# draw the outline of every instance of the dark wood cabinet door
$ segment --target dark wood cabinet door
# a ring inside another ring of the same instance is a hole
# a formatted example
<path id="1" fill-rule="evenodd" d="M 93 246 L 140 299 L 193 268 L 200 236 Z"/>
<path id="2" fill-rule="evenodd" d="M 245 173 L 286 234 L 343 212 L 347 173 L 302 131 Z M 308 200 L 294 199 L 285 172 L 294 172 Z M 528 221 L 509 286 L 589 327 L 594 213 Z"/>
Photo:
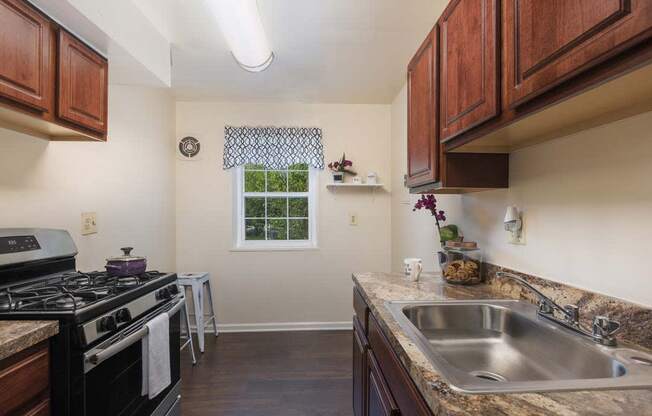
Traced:
<path id="1" fill-rule="evenodd" d="M 499 114 L 500 106 L 498 43 L 498 19 L 497 0 L 452 0 L 443 13 L 439 23 L 440 31 L 440 116 L 441 141 L 446 140 L 472 128 Z"/>
<path id="2" fill-rule="evenodd" d="M 384 376 L 383 380 L 391 393 L 390 397 L 402 414 L 412 416 L 432 416 L 428 406 L 398 357 L 394 351 L 389 341 L 382 331 L 373 313 L 369 313 L 368 341 L 368 350 L 373 352 L 373 363 L 369 362 L 368 367 L 374 365 L 377 369 L 376 371 Z M 368 390 L 371 392 L 371 386 Z"/>
<path id="3" fill-rule="evenodd" d="M 33 408 L 23 415 L 24 416 L 49 416 L 51 415 L 50 406 L 50 400 L 46 399 Z"/>
<path id="4" fill-rule="evenodd" d="M 367 352 L 368 370 L 368 395 L 367 406 L 368 416 L 396 416 L 400 415 L 399 409 L 394 400 L 371 350 Z"/>
<path id="5" fill-rule="evenodd" d="M 29 408 L 34 408 L 26 413 L 28 414 L 43 415 L 45 410 L 49 410 L 49 396 L 50 358 L 48 344 L 44 342 L 27 350 L 22 351 L 0 362 L 0 415 L 7 415 L 22 414 Z M 40 403 L 34 407 L 33 403 Z"/>
<path id="6" fill-rule="evenodd" d="M 41 112 L 51 112 L 51 99 L 54 88 L 51 83 L 51 73 L 54 69 L 50 63 L 51 26 L 48 20 L 22 0 L 0 0 L 0 96 L 7 98 Z"/>
<path id="7" fill-rule="evenodd" d="M 439 144 L 437 106 L 437 33 L 436 27 L 428 36 L 408 65 L 408 106 L 407 171 L 406 186 L 412 187 L 428 183 L 437 182 L 439 178 Z"/>
<path id="8" fill-rule="evenodd" d="M 353 307 L 357 320 L 360 325 L 361 332 L 366 336 L 367 331 L 369 310 L 367 304 L 358 290 L 359 289 L 353 288 Z"/>
<path id="9" fill-rule="evenodd" d="M 107 61 L 87 46 L 61 29 L 59 37 L 58 114 L 60 118 L 88 129 L 103 133 L 107 131 L 108 68 Z"/>
<path id="10" fill-rule="evenodd" d="M 576 0 L 572 1 L 558 0 L 506 0 L 503 13 L 506 96 L 508 106 L 514 107 L 544 92 L 566 80 L 608 59 L 652 35 L 652 0 Z"/>
<path id="11" fill-rule="evenodd" d="M 367 373 L 366 350 L 366 338 L 360 327 L 360 323 L 357 321 L 357 317 L 353 317 L 353 410 L 354 416 L 366 416 L 365 408 L 366 388 L 367 384 L 366 379 Z"/>

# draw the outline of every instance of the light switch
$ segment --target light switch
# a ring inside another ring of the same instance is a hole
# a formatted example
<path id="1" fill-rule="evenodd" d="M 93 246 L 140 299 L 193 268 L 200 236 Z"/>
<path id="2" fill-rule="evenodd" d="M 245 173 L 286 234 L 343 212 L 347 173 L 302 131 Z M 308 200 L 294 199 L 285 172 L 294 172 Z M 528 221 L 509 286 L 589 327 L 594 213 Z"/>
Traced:
<path id="1" fill-rule="evenodd" d="M 87 235 L 97 233 L 97 214 L 94 212 L 86 212 L 81 214 L 81 235 Z"/>
<path id="2" fill-rule="evenodd" d="M 358 218 L 357 214 L 353 213 L 349 214 L 349 225 L 354 226 L 358 225 Z"/>

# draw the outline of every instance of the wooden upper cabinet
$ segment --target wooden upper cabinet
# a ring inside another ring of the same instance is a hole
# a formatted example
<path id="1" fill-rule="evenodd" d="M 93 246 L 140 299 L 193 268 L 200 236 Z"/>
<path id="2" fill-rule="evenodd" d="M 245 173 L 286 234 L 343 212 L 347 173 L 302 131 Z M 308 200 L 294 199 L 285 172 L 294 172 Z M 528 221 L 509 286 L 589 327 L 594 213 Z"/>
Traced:
<path id="1" fill-rule="evenodd" d="M 435 27 L 428 36 L 408 65 L 408 148 L 407 175 L 406 186 L 411 187 L 427 183 L 437 182 L 439 178 L 439 143 L 437 125 L 437 32 Z"/>
<path id="2" fill-rule="evenodd" d="M 98 132 L 105 133 L 107 129 L 108 69 L 108 64 L 106 60 L 86 45 L 73 37 L 61 29 L 59 37 L 59 63 L 58 86 L 58 117 L 67 121 Z"/>
<path id="3" fill-rule="evenodd" d="M 439 22 L 440 32 L 440 115 L 441 141 L 446 140 L 470 129 L 499 114 L 500 108 L 499 70 L 500 62 L 498 58 L 498 5 L 497 0 L 452 0 L 443 13 Z"/>
<path id="4" fill-rule="evenodd" d="M 503 14 L 506 93 L 507 105 L 514 107 L 544 92 L 566 80 L 608 59 L 652 35 L 652 0 L 547 0 L 508 0 L 503 2 Z"/>
<path id="5" fill-rule="evenodd" d="M 0 96 L 14 101 L 41 112 L 51 112 L 53 88 L 51 81 L 51 71 L 55 70 L 51 62 L 50 48 L 51 36 L 51 26 L 48 20 L 21 0 L 0 0 Z"/>

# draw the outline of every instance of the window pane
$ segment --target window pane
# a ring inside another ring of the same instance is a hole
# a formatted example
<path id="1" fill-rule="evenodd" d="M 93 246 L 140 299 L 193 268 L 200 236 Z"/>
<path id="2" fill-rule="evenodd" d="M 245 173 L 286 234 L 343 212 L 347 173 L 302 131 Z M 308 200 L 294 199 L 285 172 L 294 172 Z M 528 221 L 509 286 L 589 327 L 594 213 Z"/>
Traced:
<path id="1" fill-rule="evenodd" d="M 243 171 L 243 187 L 239 190 L 244 206 L 241 226 L 244 226 L 244 241 L 277 241 L 282 245 L 284 241 L 308 241 L 310 237 L 309 220 L 309 197 L 289 194 L 286 193 L 309 193 L 310 174 L 308 164 L 298 163 L 288 166 L 287 170 L 267 170 L 263 165 L 251 164 L 245 165 Z M 267 193 L 281 193 L 285 196 L 264 195 Z M 248 195 L 247 193 L 261 193 L 261 196 Z"/>
<path id="2" fill-rule="evenodd" d="M 287 219 L 271 219 L 267 221 L 268 231 L 268 240 L 287 240 Z"/>
<path id="3" fill-rule="evenodd" d="M 265 240 L 265 219 L 246 219 L 245 222 L 245 240 Z"/>
<path id="4" fill-rule="evenodd" d="M 309 236 L 308 229 L 308 219 L 289 219 L 289 240 L 308 240 Z"/>
<path id="5" fill-rule="evenodd" d="M 261 171 L 245 171 L 245 192 L 265 192 L 265 172 Z"/>
<path id="6" fill-rule="evenodd" d="M 296 171 L 298 172 L 289 172 L 289 192 L 308 192 L 308 181 L 309 173 L 306 171 L 300 171 L 302 172 Z"/>
<path id="7" fill-rule="evenodd" d="M 245 170 L 265 170 L 265 168 L 263 165 L 253 164 L 246 164 L 245 166 Z"/>
<path id="8" fill-rule="evenodd" d="M 289 217 L 308 217 L 308 198 L 290 198 L 289 201 Z"/>
<path id="9" fill-rule="evenodd" d="M 261 198 L 257 197 L 253 198 L 245 198 L 245 217 L 250 218 L 265 218 L 265 198 Z"/>
<path id="10" fill-rule="evenodd" d="M 308 170 L 308 164 L 304 163 L 298 163 L 296 164 L 290 165 L 288 168 L 288 170 Z"/>
<path id="11" fill-rule="evenodd" d="M 267 192 L 287 192 L 287 173 L 283 171 L 267 171 Z"/>
<path id="12" fill-rule="evenodd" d="M 287 217 L 287 198 L 267 198 L 268 207 L 267 216 L 271 218 L 280 218 Z"/>

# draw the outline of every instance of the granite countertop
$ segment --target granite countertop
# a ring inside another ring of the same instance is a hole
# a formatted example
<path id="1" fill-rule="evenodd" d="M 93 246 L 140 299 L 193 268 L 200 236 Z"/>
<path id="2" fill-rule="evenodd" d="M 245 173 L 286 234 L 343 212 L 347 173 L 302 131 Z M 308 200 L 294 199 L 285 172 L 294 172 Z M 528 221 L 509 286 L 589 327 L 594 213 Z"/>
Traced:
<path id="1" fill-rule="evenodd" d="M 10 356 L 30 347 L 57 334 L 59 330 L 59 326 L 57 321 L 4 321 L 0 320 L 0 361 Z"/>
<path id="2" fill-rule="evenodd" d="M 496 287 L 488 285 L 468 286 L 457 286 L 444 284 L 440 276 L 435 274 L 423 274 L 419 282 L 409 282 L 400 274 L 374 273 L 355 273 L 353 279 L 403 364 L 428 404 L 434 415 L 477 416 L 515 416 L 588 416 L 607 415 L 652 416 L 652 389 L 641 390 L 583 391 L 573 392 L 477 395 L 459 393 L 453 390 L 428 361 L 425 356 L 403 331 L 384 304 L 388 300 L 432 300 L 497 299 L 510 297 Z"/>

